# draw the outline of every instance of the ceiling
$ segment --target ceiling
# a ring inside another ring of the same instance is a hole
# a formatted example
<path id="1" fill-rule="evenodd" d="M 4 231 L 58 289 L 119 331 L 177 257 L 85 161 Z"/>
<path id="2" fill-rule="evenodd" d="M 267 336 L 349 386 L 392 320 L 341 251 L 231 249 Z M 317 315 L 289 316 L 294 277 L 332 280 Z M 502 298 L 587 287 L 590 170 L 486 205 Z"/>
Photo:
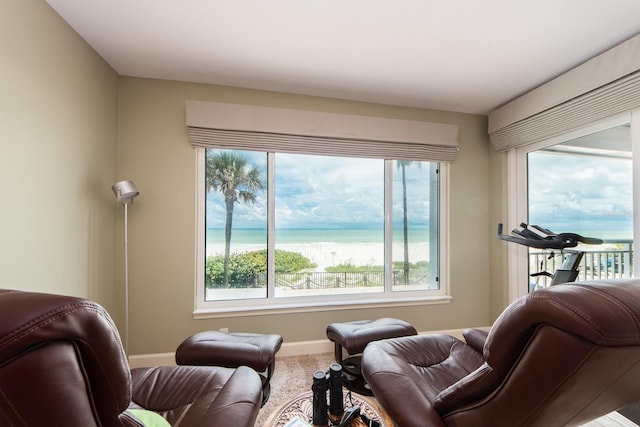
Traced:
<path id="1" fill-rule="evenodd" d="M 640 1 L 634 0 L 222 0 L 46 0 L 120 75 L 206 83 L 432 109 L 484 114 L 640 32 Z"/>

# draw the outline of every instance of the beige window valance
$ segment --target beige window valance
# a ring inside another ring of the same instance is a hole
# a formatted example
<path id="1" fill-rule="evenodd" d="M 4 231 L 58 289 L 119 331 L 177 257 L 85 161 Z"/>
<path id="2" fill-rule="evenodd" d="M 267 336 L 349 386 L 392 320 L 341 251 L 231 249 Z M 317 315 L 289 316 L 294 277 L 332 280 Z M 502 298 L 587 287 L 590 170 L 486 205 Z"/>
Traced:
<path id="1" fill-rule="evenodd" d="M 493 148 L 500 151 L 518 147 L 553 137 L 587 125 L 599 120 L 640 107 L 640 34 L 594 58 L 524 95 L 489 113 L 489 133 Z"/>
<path id="2" fill-rule="evenodd" d="M 458 149 L 458 129 L 456 125 L 375 117 L 276 108 L 237 104 L 197 101 L 187 101 L 186 122 L 190 141 L 193 146 L 233 149 L 347 156 L 407 160 L 454 162 Z"/>

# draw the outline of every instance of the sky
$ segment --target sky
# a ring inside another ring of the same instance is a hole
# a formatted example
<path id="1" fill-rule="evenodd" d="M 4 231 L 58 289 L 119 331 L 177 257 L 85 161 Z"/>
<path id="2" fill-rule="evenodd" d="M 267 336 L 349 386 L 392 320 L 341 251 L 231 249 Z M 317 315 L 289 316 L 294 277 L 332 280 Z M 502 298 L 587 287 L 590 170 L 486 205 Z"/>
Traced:
<path id="1" fill-rule="evenodd" d="M 364 159 L 324 156 L 308 156 L 289 154 L 276 154 L 275 196 L 276 204 L 276 228 L 369 228 L 382 229 L 384 217 L 384 161 L 377 159 Z M 429 215 L 428 168 L 414 165 L 407 168 L 407 185 L 410 203 L 408 207 L 409 217 L 413 226 L 426 227 Z M 259 193 L 255 204 L 235 203 L 233 216 L 234 228 L 266 228 L 267 214 L 267 194 Z M 207 196 L 207 228 L 224 228 L 225 210 L 220 193 L 210 191 Z M 257 166 L 266 181 L 267 159 L 266 154 L 244 151 L 244 155 L 250 164 Z M 394 224 L 402 223 L 401 184 L 398 180 L 394 185 Z M 400 173 L 394 169 L 394 178 L 400 179 Z"/>
<path id="2" fill-rule="evenodd" d="M 591 236 L 605 239 L 618 238 L 632 238 L 632 164 L 631 159 L 580 156 L 539 152 L 529 154 L 529 222 L 549 229 L 555 232 L 576 232 L 580 234 L 590 232 L 600 234 Z"/>
<path id="3" fill-rule="evenodd" d="M 557 232 L 574 232 L 604 239 L 632 238 L 632 175 L 630 159 L 578 156 L 539 151 L 529 154 L 529 222 Z M 326 229 L 365 228 L 382 229 L 384 215 L 383 206 L 384 172 L 383 160 L 277 154 L 276 159 L 276 228 L 307 228 Z M 429 215 L 429 197 L 426 183 L 428 167 L 418 168 L 415 164 L 407 169 L 410 225 L 414 227 L 427 227 Z M 234 228 L 267 228 L 267 194 L 263 192 L 258 194 L 256 204 L 236 203 L 234 207 Z M 210 192 L 207 196 L 207 228 L 224 228 L 225 210 L 220 193 Z M 402 215 L 400 173 L 394 167 L 394 227 L 401 225 Z M 267 161 L 266 153 L 242 152 L 249 163 L 258 167 L 266 181 Z"/>

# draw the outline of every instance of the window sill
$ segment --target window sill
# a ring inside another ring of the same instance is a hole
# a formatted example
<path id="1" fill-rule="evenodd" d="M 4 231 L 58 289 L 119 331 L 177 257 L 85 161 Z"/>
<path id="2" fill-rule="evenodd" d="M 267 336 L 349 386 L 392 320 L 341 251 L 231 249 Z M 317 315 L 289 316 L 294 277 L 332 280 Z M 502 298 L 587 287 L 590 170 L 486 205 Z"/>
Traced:
<path id="1" fill-rule="evenodd" d="M 408 297 L 383 297 L 375 299 L 364 299 L 360 301 L 347 300 L 319 301 L 310 301 L 290 300 L 276 301 L 272 300 L 264 301 L 254 305 L 248 305 L 246 301 L 235 301 L 231 304 L 221 303 L 218 307 L 196 308 L 193 313 L 194 319 L 204 319 L 226 317 L 232 317 L 302 313 L 375 308 L 411 306 L 429 304 L 446 304 L 451 302 L 452 297 L 447 295 L 436 295 L 438 296 Z"/>

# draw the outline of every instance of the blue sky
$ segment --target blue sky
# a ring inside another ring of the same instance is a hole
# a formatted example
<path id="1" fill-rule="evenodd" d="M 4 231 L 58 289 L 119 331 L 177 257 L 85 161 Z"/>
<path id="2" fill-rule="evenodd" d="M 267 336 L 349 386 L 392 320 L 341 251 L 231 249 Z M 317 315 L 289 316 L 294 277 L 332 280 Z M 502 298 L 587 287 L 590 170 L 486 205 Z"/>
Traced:
<path id="1" fill-rule="evenodd" d="M 383 221 L 384 177 L 384 160 L 278 154 L 276 158 L 276 228 L 382 228 Z M 425 226 L 429 213 L 429 200 L 424 179 L 428 179 L 428 169 L 420 169 L 415 165 L 408 169 L 408 188 L 410 192 L 409 218 L 421 219 L 412 224 Z M 267 219 L 266 192 L 262 192 L 254 205 L 236 203 L 234 209 L 234 228 L 265 228 Z M 210 192 L 207 197 L 207 228 L 224 228 L 225 210 L 220 193 Z M 267 159 L 265 153 L 243 152 L 248 161 L 262 170 L 265 180 Z M 401 222 L 400 182 L 395 185 L 398 196 L 394 198 L 394 218 Z M 400 174 L 396 172 L 398 180 Z"/>
<path id="2" fill-rule="evenodd" d="M 537 152 L 529 155 L 529 208 L 530 222 L 550 229 L 556 232 L 579 232 L 592 231 L 602 234 L 591 237 L 609 238 L 616 237 L 631 238 L 633 210 L 632 201 L 632 167 L 630 159 L 578 156 Z M 615 231 L 615 236 L 609 235 Z"/>

